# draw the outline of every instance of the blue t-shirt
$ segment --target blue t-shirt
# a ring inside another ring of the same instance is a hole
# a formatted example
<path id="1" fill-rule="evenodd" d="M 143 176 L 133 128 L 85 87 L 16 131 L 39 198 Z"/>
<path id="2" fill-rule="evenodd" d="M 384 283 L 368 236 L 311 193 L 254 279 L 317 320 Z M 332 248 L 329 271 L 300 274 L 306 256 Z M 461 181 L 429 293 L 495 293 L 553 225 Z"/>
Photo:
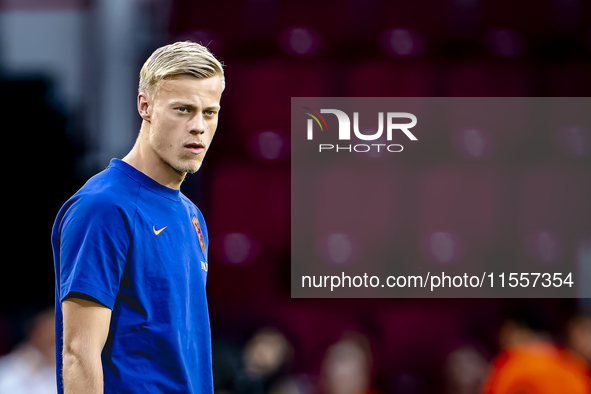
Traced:
<path id="1" fill-rule="evenodd" d="M 121 160 L 113 159 L 107 169 L 93 177 L 63 205 L 55 221 L 52 236 L 56 277 L 56 348 L 58 393 L 63 393 L 62 368 L 62 317 L 61 302 L 72 292 L 86 294 L 113 310 L 108 336 L 102 355 L 105 393 L 213 393 L 210 329 L 206 293 L 208 236 L 203 217 L 198 208 L 178 190 L 165 187 Z"/>

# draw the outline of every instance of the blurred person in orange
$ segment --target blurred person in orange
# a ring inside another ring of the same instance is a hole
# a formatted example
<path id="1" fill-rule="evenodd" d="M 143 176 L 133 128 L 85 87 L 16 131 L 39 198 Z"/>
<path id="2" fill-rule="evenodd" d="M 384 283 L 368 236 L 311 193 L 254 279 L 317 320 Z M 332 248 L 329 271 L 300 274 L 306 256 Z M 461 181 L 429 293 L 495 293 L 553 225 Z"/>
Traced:
<path id="1" fill-rule="evenodd" d="M 522 309 L 516 314 L 509 317 L 503 324 L 499 333 L 499 340 L 502 350 L 494 359 L 487 379 L 481 389 L 481 394 L 555 394 L 559 393 L 574 394 L 591 394 L 590 372 L 587 364 L 570 350 L 555 343 L 550 337 L 541 317 L 534 308 Z"/>
<path id="2" fill-rule="evenodd" d="M 55 341 L 54 328 L 54 313 L 53 308 L 35 315 L 29 324 L 25 340 L 10 353 L 0 359 L 0 393 L 31 394 L 55 394 L 56 379 L 54 345 Z"/>
<path id="3" fill-rule="evenodd" d="M 329 347 L 323 359 L 320 378 L 319 391 L 324 394 L 376 394 L 373 385 L 372 378 L 373 358 L 369 342 L 366 337 L 357 333 L 346 333 L 339 341 Z"/>

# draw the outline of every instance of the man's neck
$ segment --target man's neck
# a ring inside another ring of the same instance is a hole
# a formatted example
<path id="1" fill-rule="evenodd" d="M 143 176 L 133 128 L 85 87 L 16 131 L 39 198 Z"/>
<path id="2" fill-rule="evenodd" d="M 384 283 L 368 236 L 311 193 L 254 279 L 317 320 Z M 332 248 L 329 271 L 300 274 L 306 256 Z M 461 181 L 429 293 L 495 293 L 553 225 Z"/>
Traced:
<path id="1" fill-rule="evenodd" d="M 179 172 L 163 161 L 143 143 L 143 138 L 148 133 L 142 133 L 142 129 L 132 149 L 122 160 L 162 185 L 174 189 L 179 189 L 187 173 Z"/>

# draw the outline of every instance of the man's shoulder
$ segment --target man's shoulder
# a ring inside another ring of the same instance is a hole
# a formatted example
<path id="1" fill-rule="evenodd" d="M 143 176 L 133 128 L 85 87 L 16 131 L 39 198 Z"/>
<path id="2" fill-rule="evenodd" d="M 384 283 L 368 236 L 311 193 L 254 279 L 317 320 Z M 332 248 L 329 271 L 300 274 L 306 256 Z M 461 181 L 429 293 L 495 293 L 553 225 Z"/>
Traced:
<path id="1" fill-rule="evenodd" d="M 187 206 L 197 211 L 199 211 L 199 209 L 196 204 L 183 193 L 182 192 L 178 194 L 182 202 Z"/>
<path id="2" fill-rule="evenodd" d="M 94 214 L 100 214 L 107 211 L 133 209 L 139 188 L 139 185 L 126 175 L 120 171 L 113 167 L 108 167 L 92 177 L 71 197 L 65 205 L 68 209 L 74 207 L 79 210 L 86 210 Z"/>
<path id="3" fill-rule="evenodd" d="M 180 199 L 191 214 L 197 217 L 200 221 L 204 222 L 204 218 L 202 213 L 198 206 L 190 199 L 185 195 L 181 192 L 180 195 Z"/>

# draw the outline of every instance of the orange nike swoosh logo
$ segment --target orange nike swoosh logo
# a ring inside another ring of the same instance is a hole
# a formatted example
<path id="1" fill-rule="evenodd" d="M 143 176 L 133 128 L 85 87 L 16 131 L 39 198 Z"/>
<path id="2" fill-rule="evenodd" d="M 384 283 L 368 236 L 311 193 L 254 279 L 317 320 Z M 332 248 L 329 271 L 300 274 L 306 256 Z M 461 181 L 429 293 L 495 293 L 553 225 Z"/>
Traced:
<path id="1" fill-rule="evenodd" d="M 164 227 L 158 230 L 155 229 L 155 226 L 153 226 L 153 231 L 155 235 L 159 235 L 163 230 L 167 228 L 167 226 Z"/>

